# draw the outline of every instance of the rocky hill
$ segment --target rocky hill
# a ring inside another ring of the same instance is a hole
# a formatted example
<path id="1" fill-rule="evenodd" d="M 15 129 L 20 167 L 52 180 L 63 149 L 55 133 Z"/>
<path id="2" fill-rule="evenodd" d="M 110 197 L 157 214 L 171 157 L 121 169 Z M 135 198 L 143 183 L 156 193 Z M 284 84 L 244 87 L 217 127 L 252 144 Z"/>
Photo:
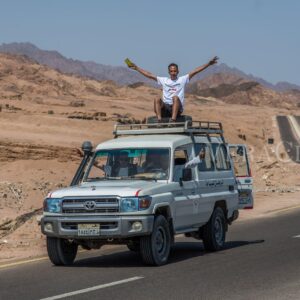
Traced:
<path id="1" fill-rule="evenodd" d="M 219 99 L 227 103 L 261 106 L 266 106 L 290 108 L 295 108 L 300 107 L 300 90 L 289 90 L 282 92 L 275 91 L 271 89 L 267 88 L 256 81 L 250 81 L 244 78 L 231 74 L 219 73 L 221 74 L 214 74 L 189 85 L 187 91 L 193 94 L 204 97 L 211 97 Z"/>
<path id="2" fill-rule="evenodd" d="M 13 100 L 15 99 L 20 100 L 24 99 L 33 102 L 41 102 L 44 96 L 45 97 L 53 99 L 78 98 L 91 98 L 99 96 L 117 96 L 121 87 L 110 81 L 98 81 L 73 75 L 67 75 L 59 72 L 44 65 L 42 65 L 24 56 L 4 54 L 0 54 L 0 98 L 4 99 Z"/>

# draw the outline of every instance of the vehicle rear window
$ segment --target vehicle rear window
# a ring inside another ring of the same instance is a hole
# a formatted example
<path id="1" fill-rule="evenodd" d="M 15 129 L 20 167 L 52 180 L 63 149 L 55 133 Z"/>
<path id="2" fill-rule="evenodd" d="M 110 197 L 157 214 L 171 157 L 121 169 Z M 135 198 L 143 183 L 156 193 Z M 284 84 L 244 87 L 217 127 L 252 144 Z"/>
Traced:
<path id="1" fill-rule="evenodd" d="M 212 147 L 215 159 L 215 163 L 217 171 L 218 170 L 227 170 L 231 169 L 230 162 L 227 151 L 226 147 L 224 144 L 212 143 Z"/>

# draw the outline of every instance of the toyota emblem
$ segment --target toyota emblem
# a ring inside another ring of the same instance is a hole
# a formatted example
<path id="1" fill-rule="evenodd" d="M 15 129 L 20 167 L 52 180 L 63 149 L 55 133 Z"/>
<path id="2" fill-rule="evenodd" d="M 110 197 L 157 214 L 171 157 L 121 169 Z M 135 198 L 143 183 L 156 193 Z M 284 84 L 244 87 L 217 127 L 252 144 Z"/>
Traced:
<path id="1" fill-rule="evenodd" d="M 84 201 L 84 206 L 86 210 L 94 210 L 96 208 L 96 204 L 95 201 L 86 201 L 85 203 Z"/>

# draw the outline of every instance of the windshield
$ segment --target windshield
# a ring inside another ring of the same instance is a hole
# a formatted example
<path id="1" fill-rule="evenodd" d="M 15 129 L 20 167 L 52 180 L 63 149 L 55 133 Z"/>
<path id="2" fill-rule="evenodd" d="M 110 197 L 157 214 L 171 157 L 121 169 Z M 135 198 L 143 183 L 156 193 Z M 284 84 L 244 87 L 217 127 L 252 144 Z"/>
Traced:
<path id="1" fill-rule="evenodd" d="M 169 178 L 170 152 L 168 148 L 143 148 L 135 149 L 129 148 L 131 149 L 122 149 L 100 150 L 96 152 L 93 158 L 89 169 L 85 177 L 85 181 L 91 181 L 121 179 L 132 179 L 155 180 L 165 180 Z"/>

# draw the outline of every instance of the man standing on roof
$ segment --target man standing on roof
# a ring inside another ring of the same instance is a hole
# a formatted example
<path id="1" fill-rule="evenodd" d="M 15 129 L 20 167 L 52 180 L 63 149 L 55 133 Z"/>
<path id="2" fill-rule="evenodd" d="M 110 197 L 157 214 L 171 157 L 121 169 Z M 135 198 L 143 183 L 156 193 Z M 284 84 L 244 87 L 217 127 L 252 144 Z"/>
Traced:
<path id="1" fill-rule="evenodd" d="M 154 75 L 150 72 L 142 69 L 128 59 L 124 61 L 127 63 L 128 67 L 137 71 L 146 77 L 153 80 L 157 81 L 158 84 L 162 86 L 163 91 L 162 98 L 155 99 L 154 104 L 154 111 L 156 114 L 159 123 L 164 118 L 170 118 L 170 122 L 175 122 L 178 116 L 183 112 L 184 106 L 184 92 L 186 84 L 190 81 L 190 79 L 198 73 L 204 70 L 210 66 L 216 64 L 218 60 L 217 55 L 208 62 L 208 63 L 198 67 L 189 73 L 183 76 L 178 77 L 179 71 L 178 65 L 172 62 L 168 67 L 168 71 L 171 78 L 165 77 L 159 77 Z"/>

